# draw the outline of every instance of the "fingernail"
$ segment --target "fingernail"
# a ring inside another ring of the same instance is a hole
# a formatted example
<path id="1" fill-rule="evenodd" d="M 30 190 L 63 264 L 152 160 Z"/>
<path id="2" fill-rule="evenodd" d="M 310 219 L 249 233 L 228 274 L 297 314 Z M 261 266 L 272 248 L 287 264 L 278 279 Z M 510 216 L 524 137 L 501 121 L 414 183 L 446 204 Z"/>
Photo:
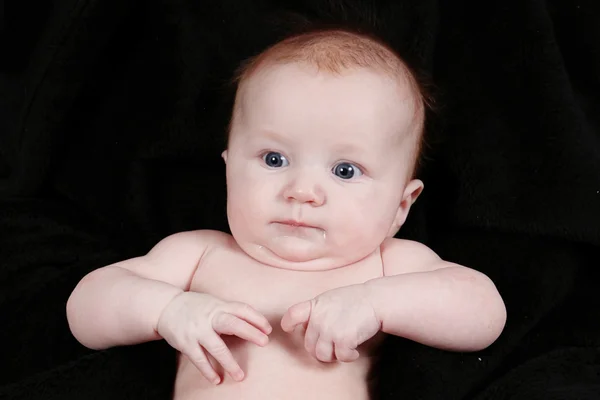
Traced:
<path id="1" fill-rule="evenodd" d="M 219 377 L 217 377 L 213 379 L 213 383 L 216 385 L 220 384 L 221 381 Z"/>
<path id="2" fill-rule="evenodd" d="M 235 379 L 239 381 L 243 380 L 244 376 L 244 375 L 243 371 L 238 371 L 235 375 Z"/>

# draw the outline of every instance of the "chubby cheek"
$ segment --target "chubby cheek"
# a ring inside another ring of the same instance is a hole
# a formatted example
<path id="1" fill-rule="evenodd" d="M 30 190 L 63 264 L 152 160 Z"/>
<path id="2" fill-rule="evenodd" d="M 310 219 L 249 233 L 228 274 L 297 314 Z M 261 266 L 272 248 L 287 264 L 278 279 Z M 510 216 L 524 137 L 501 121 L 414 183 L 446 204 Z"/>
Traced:
<path id="1" fill-rule="evenodd" d="M 268 222 L 270 218 L 269 209 L 272 208 L 272 200 L 269 200 L 269 187 L 265 185 L 263 181 L 252 179 L 252 177 L 244 174 L 235 174 L 235 171 L 228 180 L 228 197 L 227 201 L 228 207 L 228 216 L 231 229 L 246 235 Z"/>
<path id="2" fill-rule="evenodd" d="M 392 220 L 388 207 L 368 199 L 355 199 L 355 201 L 350 201 L 347 197 L 346 201 L 338 202 L 339 206 L 335 208 L 335 216 L 336 244 L 347 249 L 352 249 L 356 247 L 375 248 L 384 240 L 386 235 L 389 230 Z"/>

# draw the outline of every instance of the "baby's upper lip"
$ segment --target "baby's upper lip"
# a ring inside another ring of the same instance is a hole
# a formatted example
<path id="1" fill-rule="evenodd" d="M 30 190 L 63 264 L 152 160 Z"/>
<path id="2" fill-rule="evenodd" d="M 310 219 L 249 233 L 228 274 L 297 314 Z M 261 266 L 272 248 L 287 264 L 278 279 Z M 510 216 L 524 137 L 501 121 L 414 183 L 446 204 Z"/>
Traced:
<path id="1" fill-rule="evenodd" d="M 277 223 L 299 227 L 311 227 L 315 228 L 316 226 L 309 224 L 306 223 L 302 221 L 292 219 L 289 219 L 285 220 L 279 220 L 275 222 Z"/>

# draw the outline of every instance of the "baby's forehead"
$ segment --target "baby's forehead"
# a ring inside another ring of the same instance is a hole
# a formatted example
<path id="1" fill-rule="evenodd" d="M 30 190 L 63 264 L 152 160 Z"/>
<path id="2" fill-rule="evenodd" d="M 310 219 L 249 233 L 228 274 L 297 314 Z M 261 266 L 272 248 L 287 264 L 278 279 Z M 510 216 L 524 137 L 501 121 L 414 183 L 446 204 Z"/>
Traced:
<path id="1" fill-rule="evenodd" d="M 304 63 L 295 62 L 293 63 L 265 65 L 248 79 L 238 95 L 236 112 L 249 117 L 253 112 L 258 111 L 274 119 L 273 112 L 283 109 L 287 112 L 304 113 L 316 107 L 325 107 L 330 114 L 341 116 L 347 121 L 338 121 L 342 124 L 355 122 L 360 126 L 361 119 L 370 123 L 373 118 L 396 120 L 402 124 L 419 118 L 418 94 L 406 80 L 374 68 L 364 67 L 359 68 L 355 67 L 334 72 L 319 70 L 316 66 Z"/>
<path id="2" fill-rule="evenodd" d="M 257 101 L 272 97 L 275 102 L 281 98 L 286 99 L 302 93 L 309 93 L 316 96 L 334 92 L 346 93 L 349 97 L 337 97 L 343 103 L 350 102 L 351 98 L 363 103 L 363 107 L 368 110 L 370 105 L 369 101 L 377 103 L 383 102 L 388 106 L 399 110 L 407 107 L 416 111 L 419 107 L 420 94 L 409 81 L 402 76 L 394 75 L 380 69 L 369 67 L 351 67 L 334 72 L 320 69 L 316 65 L 300 62 L 291 63 L 272 63 L 261 66 L 239 86 L 236 98 L 237 111 L 244 111 L 248 112 Z"/>
<path id="3" fill-rule="evenodd" d="M 305 74 L 289 68 L 272 69 L 263 75 L 258 74 L 254 83 L 247 88 L 247 93 L 240 102 L 239 119 L 248 134 L 262 132 L 262 127 L 269 127 L 286 137 L 286 141 L 305 145 L 309 141 L 343 150 L 364 147 L 378 147 L 397 144 L 403 141 L 415 117 L 413 95 L 394 90 L 390 78 L 380 79 L 379 73 L 355 74 L 343 73 L 333 76 L 328 72 L 316 72 L 312 70 Z M 315 77 L 315 81 L 311 82 L 305 80 Z M 306 132 L 316 132 L 317 138 L 311 134 Z"/>

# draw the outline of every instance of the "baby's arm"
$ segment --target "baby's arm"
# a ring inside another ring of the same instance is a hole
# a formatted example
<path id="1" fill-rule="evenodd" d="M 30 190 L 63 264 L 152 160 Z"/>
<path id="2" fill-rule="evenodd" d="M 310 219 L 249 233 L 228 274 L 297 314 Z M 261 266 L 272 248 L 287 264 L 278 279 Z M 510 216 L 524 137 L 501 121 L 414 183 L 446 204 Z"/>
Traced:
<path id="1" fill-rule="evenodd" d="M 67 317 L 72 333 L 79 342 L 92 349 L 102 349 L 118 345 L 126 345 L 161 339 L 156 330 L 159 317 L 166 306 L 174 297 L 189 289 L 192 278 L 202 257 L 210 242 L 217 240 L 226 240 L 219 232 L 209 231 L 193 231 L 174 234 L 162 240 L 146 255 L 113 264 L 93 271 L 82 279 L 72 293 L 67 303 Z"/>
<path id="2" fill-rule="evenodd" d="M 208 380 L 218 384 L 222 380 L 208 358 L 210 354 L 237 381 L 244 379 L 244 373 L 220 335 L 234 335 L 262 346 L 267 345 L 271 327 L 266 318 L 247 304 L 221 300 L 208 294 L 189 291 L 192 280 L 204 254 L 213 246 L 227 246 L 233 239 L 224 233 L 206 230 L 180 233 L 165 238 L 146 255 L 107 266 L 91 272 L 81 280 L 69 298 L 67 305 L 67 316 L 72 333 L 81 344 L 93 349 L 104 349 L 112 346 L 134 344 L 153 340 L 164 339 L 188 358 Z"/>
<path id="3" fill-rule="evenodd" d="M 385 277 L 367 282 L 371 298 L 384 332 L 409 339 L 429 346 L 456 351 L 477 351 L 487 347 L 495 341 L 503 330 L 506 319 L 506 311 L 503 301 L 494 284 L 486 275 L 466 267 L 444 261 L 426 246 L 416 242 L 393 239 L 388 239 L 382 248 L 382 258 Z"/>

